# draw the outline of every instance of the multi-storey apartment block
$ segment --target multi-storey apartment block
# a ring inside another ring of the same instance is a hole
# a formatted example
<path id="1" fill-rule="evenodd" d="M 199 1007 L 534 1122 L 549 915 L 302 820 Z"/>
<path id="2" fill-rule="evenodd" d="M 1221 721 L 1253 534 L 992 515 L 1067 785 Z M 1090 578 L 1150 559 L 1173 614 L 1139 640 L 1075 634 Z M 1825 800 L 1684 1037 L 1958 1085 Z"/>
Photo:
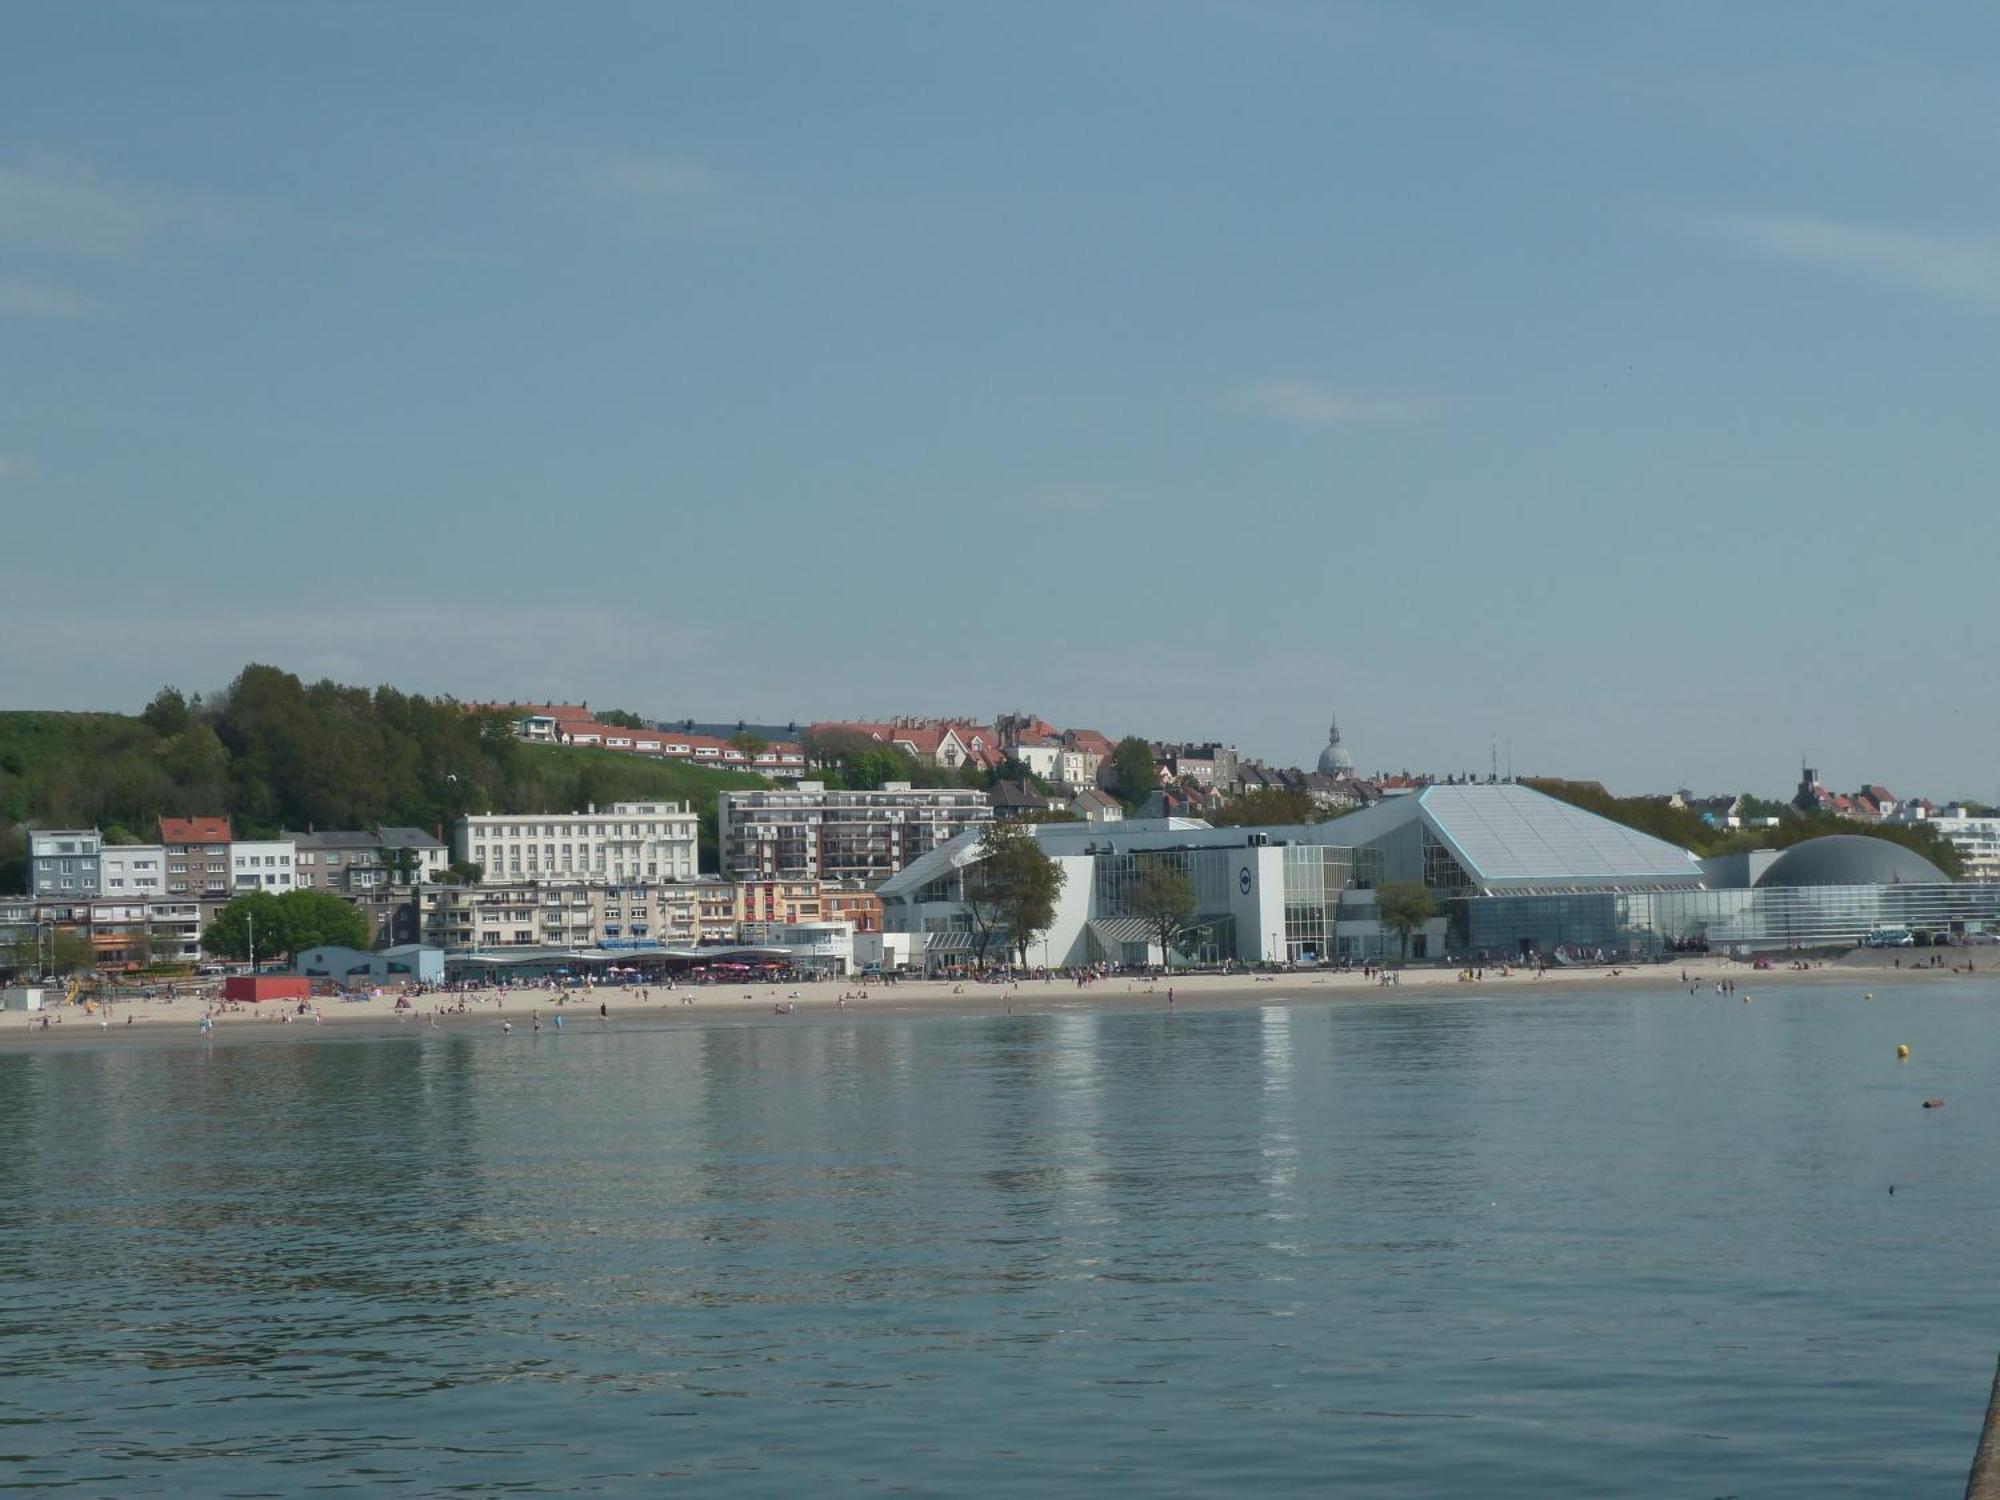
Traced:
<path id="1" fill-rule="evenodd" d="M 31 830 L 29 851 L 32 893 L 38 897 L 87 897 L 97 894 L 101 888 L 101 837 L 96 829 Z"/>
<path id="2" fill-rule="evenodd" d="M 803 781 L 794 789 L 719 793 L 719 837 L 724 874 L 746 880 L 810 877 L 859 882 L 871 889 L 933 848 L 968 829 L 992 821 L 992 809 L 984 792 L 950 788 L 914 788 L 905 783 L 890 783 L 878 791 L 828 790 L 821 782 Z"/>
<path id="3" fill-rule="evenodd" d="M 486 814 L 461 817 L 454 826 L 453 858 L 478 864 L 489 882 L 532 880 L 604 884 L 693 880 L 697 873 L 698 818 L 683 802 L 620 803 L 571 814 Z"/>
<path id="4" fill-rule="evenodd" d="M 166 865 L 166 894 L 182 898 L 227 897 L 232 889 L 230 848 L 233 834 L 227 817 L 162 818 L 158 821 Z"/>
<path id="5" fill-rule="evenodd" d="M 455 951 L 524 948 L 639 948 L 693 945 L 698 940 L 699 887 L 693 884 L 508 883 L 465 886 L 426 886 L 419 892 L 426 940 Z"/>
<path id="6" fill-rule="evenodd" d="M 130 898 L 154 898 L 165 896 L 165 851 L 162 845 L 105 845 L 101 853 L 101 893 L 109 897 Z"/>
<path id="7" fill-rule="evenodd" d="M 290 839 L 275 840 L 232 841 L 230 848 L 232 890 L 239 892 L 262 890 L 275 894 L 282 894 L 296 887 L 296 847 Z"/>
<path id="8" fill-rule="evenodd" d="M 352 894 L 395 886 L 411 886 L 435 881 L 444 871 L 450 854 L 446 844 L 417 828 L 381 827 L 367 831 L 288 832 L 283 836 L 297 847 L 297 885 Z"/>

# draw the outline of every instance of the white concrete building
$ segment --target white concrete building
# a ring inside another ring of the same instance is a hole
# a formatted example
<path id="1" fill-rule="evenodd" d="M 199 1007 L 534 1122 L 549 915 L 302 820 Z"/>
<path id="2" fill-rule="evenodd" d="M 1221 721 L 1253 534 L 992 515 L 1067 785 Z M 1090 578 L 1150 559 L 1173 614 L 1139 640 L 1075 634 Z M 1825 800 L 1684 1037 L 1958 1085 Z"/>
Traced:
<path id="1" fill-rule="evenodd" d="M 424 886 L 418 894 L 426 940 L 452 950 L 534 947 L 630 950 L 695 944 L 699 936 L 699 884 L 677 883 L 619 885 L 576 881 L 550 884 L 521 882 L 464 886 Z M 734 941 L 733 923 L 725 939 Z"/>
<path id="2" fill-rule="evenodd" d="M 1065 780 L 1062 768 L 1065 752 L 1058 740 L 1047 740 L 1035 742 L 1023 742 L 1011 747 L 1011 757 L 1036 776 L 1051 782 Z"/>
<path id="3" fill-rule="evenodd" d="M 230 844 L 230 882 L 232 891 L 237 893 L 261 889 L 277 895 L 295 889 L 297 849 L 292 840 L 232 840 Z"/>
<path id="4" fill-rule="evenodd" d="M 739 937 L 743 945 L 785 949 L 795 969 L 827 976 L 846 976 L 854 970 L 855 931 L 852 923 L 843 919 L 790 923 L 744 923 Z"/>
<path id="5" fill-rule="evenodd" d="M 100 865 L 101 837 L 97 829 L 32 830 L 29 835 L 29 852 L 32 895 L 39 897 L 81 898 L 96 895 L 100 889 Z"/>
<path id="6" fill-rule="evenodd" d="M 1094 786 L 1103 757 L 1098 753 L 1089 749 L 1066 746 L 1061 753 L 1058 780 L 1069 786 L 1083 788 Z"/>
<path id="7" fill-rule="evenodd" d="M 697 874 L 698 818 L 684 802 L 620 803 L 570 814 L 488 814 L 461 816 L 453 830 L 452 858 L 479 864 L 490 882 L 533 880 L 592 883 L 693 881 Z"/>
<path id="8" fill-rule="evenodd" d="M 102 893 L 107 896 L 152 898 L 165 897 L 166 891 L 164 846 L 157 845 L 108 845 L 103 847 L 100 858 Z"/>
<path id="9" fill-rule="evenodd" d="M 2000 882 L 2000 818 L 1971 816 L 1958 807 L 1922 821 L 1955 846 L 1963 862 L 1963 879 L 1972 882 Z"/>

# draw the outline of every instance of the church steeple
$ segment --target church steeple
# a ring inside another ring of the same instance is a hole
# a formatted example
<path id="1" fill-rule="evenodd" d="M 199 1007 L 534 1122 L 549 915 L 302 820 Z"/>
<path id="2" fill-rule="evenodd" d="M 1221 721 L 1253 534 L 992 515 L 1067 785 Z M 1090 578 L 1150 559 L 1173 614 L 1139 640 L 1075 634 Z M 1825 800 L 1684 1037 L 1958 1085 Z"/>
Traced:
<path id="1" fill-rule="evenodd" d="M 1336 716 L 1330 723 L 1327 746 L 1320 755 L 1318 766 L 1321 773 L 1334 777 L 1349 778 L 1354 774 L 1353 760 L 1343 744 Z"/>

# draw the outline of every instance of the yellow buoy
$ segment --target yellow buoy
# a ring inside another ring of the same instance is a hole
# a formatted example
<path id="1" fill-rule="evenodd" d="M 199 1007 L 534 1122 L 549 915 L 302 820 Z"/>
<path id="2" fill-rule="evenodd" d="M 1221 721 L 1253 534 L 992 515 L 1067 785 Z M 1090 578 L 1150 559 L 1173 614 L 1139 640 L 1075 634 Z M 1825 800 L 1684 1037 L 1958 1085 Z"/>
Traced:
<path id="1" fill-rule="evenodd" d="M 1865 1001 L 1872 1001 L 1874 997 L 1872 992 L 1865 992 L 1863 997 Z"/>
<path id="2" fill-rule="evenodd" d="M 1746 994 L 1742 998 L 1743 1004 L 1750 1004 L 1752 997 Z"/>
<path id="3" fill-rule="evenodd" d="M 1910 1055 L 1910 1050 L 1907 1044 L 1898 1044 L 1896 1050 L 1896 1054 L 1899 1060 L 1907 1060 Z"/>

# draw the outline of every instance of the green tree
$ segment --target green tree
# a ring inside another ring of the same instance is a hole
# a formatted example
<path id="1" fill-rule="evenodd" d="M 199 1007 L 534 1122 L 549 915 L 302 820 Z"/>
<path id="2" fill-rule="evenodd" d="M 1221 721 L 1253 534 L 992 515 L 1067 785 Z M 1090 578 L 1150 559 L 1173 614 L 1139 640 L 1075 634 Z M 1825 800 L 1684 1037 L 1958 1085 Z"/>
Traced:
<path id="1" fill-rule="evenodd" d="M 66 975 L 90 970 L 96 966 L 96 949 L 89 936 L 74 928 L 53 928 L 24 932 L 7 944 L 0 956 L 0 966 L 20 976 Z"/>
<path id="2" fill-rule="evenodd" d="M 1002 937 L 1023 965 L 1033 940 L 1051 926 L 1066 873 L 1041 849 L 1028 826 L 1011 822 L 989 824 L 980 842 L 981 859 L 966 868 L 964 879 L 965 897 L 983 955 L 988 938 Z"/>
<path id="3" fill-rule="evenodd" d="M 616 727 L 638 730 L 652 729 L 652 724 L 637 715 L 620 709 L 596 711 L 595 716 L 599 722 Z"/>
<path id="4" fill-rule="evenodd" d="M 1272 787 L 1261 787 L 1237 795 L 1206 816 L 1214 826 L 1271 826 L 1304 824 L 1322 821 L 1325 815 L 1307 792 Z"/>
<path id="5" fill-rule="evenodd" d="M 238 961 L 248 960 L 254 955 L 266 958 L 290 952 L 284 912 L 277 895 L 259 889 L 234 897 L 221 908 L 202 935 L 201 946 L 211 956 Z"/>
<path id="6" fill-rule="evenodd" d="M 1173 945 L 1186 929 L 1196 910 L 1196 894 L 1189 875 L 1167 857 L 1159 855 L 1141 855 L 1135 881 L 1126 901 L 1132 913 L 1146 922 L 1167 966 L 1171 967 Z"/>
<path id="7" fill-rule="evenodd" d="M 1130 810 L 1139 806 L 1159 788 L 1156 763 L 1146 740 L 1129 736 L 1120 740 L 1114 749 L 1108 789 Z"/>
<path id="8" fill-rule="evenodd" d="M 907 752 L 873 739 L 865 733 L 849 730 L 821 730 L 807 732 L 802 748 L 828 786 L 854 790 L 875 790 L 890 781 L 906 781 L 919 785 L 924 779 L 924 771 Z"/>
<path id="9" fill-rule="evenodd" d="M 167 738 L 182 733 L 191 725 L 192 717 L 187 701 L 177 688 L 168 686 L 161 689 L 140 716 L 158 737 Z"/>
<path id="10" fill-rule="evenodd" d="M 769 748 L 769 740 L 749 730 L 740 730 L 729 739 L 730 745 L 753 759 Z"/>
<path id="11" fill-rule="evenodd" d="M 474 861 L 458 861 L 454 860 L 447 866 L 439 883 L 448 884 L 474 885 L 482 882 L 484 874 L 483 865 Z"/>
<path id="12" fill-rule="evenodd" d="M 1430 891 L 1420 883 L 1392 882 L 1381 885 L 1376 892 L 1378 916 L 1381 923 L 1399 934 L 1402 957 L 1407 958 L 1411 934 L 1429 922 L 1436 915 L 1436 904 Z"/>
<path id="13" fill-rule="evenodd" d="M 283 914 L 287 953 L 294 954 L 305 949 L 331 944 L 366 949 L 370 944 L 372 933 L 367 916 L 351 902 L 333 892 L 309 888 L 288 891 L 277 899 Z"/>

